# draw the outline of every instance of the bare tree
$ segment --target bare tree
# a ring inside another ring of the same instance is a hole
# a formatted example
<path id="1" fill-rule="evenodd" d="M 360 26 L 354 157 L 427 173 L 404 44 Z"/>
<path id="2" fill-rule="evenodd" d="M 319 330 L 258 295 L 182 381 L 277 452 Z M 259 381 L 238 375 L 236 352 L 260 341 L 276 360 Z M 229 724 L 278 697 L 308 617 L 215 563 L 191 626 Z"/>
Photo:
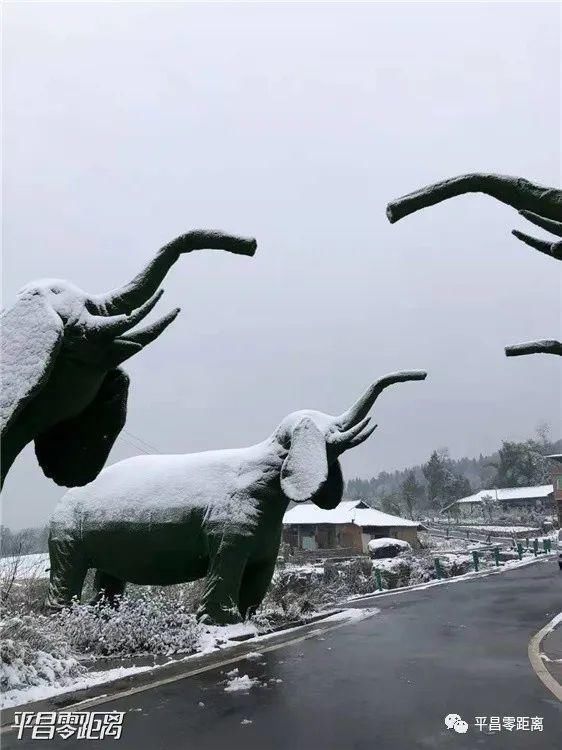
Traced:
<path id="1" fill-rule="evenodd" d="M 1 536 L 2 544 L 2 563 L 0 567 L 0 599 L 3 603 L 7 601 L 12 591 L 14 584 L 18 577 L 22 564 L 22 560 L 25 555 L 29 553 L 31 541 L 29 530 L 13 533 L 3 527 Z"/>

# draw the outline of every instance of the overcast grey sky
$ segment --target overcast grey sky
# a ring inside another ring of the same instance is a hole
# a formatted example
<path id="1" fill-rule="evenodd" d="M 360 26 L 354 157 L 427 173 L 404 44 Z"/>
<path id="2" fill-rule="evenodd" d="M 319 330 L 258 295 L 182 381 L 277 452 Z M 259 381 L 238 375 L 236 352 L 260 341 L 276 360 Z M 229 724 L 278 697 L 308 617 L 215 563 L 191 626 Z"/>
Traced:
<path id="1" fill-rule="evenodd" d="M 264 439 L 287 412 L 306 407 L 339 414 L 375 377 L 399 368 L 427 368 L 427 382 L 398 386 L 385 392 L 376 409 L 377 433 L 342 459 L 347 479 L 424 461 L 432 449 L 448 445 L 453 456 L 491 451 L 505 438 L 524 439 L 545 419 L 560 433 L 560 361 L 555 357 L 504 358 L 505 344 L 560 334 L 560 274 L 555 265 L 512 238 L 509 229 L 525 224 L 513 210 L 480 196 L 459 198 L 390 226 L 384 214 L 387 201 L 431 181 L 467 171 L 485 170 L 521 175 L 549 185 L 560 185 L 560 6 L 554 3 L 346 4 L 7 4 L 4 8 L 4 155 L 3 292 L 6 306 L 25 282 L 45 276 L 67 278 L 90 292 L 107 290 L 132 277 L 160 245 L 192 227 L 213 227 L 256 236 L 259 244 L 254 260 L 212 252 L 183 257 L 168 276 L 158 314 L 180 304 L 183 313 L 158 341 L 125 365 L 132 378 L 127 429 L 167 453 L 246 445 Z M 14 527 L 45 523 L 62 490 L 41 475 L 30 446 L 16 462 L 5 485 L 3 521 Z M 110 462 L 138 453 L 123 436 L 116 444 Z"/>

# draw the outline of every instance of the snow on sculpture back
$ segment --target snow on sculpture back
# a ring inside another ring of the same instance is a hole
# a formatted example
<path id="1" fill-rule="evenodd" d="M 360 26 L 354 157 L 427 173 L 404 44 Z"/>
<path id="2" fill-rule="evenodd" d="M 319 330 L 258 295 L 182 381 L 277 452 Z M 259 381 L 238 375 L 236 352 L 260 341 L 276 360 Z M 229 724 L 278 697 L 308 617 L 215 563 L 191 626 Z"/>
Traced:
<path id="1" fill-rule="evenodd" d="M 184 455 L 142 456 L 123 461 L 105 469 L 89 486 L 70 490 L 60 501 L 51 518 L 49 545 L 51 569 L 48 603 L 55 608 L 68 605 L 74 596 L 80 597 L 86 570 L 96 567 L 96 590 L 111 600 L 124 591 L 126 582 L 167 585 L 206 577 L 206 587 L 198 614 L 201 619 L 223 624 L 248 616 L 259 606 L 271 581 L 281 538 L 283 515 L 290 501 L 311 501 L 323 509 L 335 509 L 343 495 L 343 479 L 338 458 L 343 452 L 364 442 L 376 427 L 370 427 L 368 413 L 383 389 L 395 383 L 426 379 L 423 370 L 393 373 L 372 384 L 351 408 L 337 417 L 310 410 L 289 414 L 266 440 L 251 447 Z"/>

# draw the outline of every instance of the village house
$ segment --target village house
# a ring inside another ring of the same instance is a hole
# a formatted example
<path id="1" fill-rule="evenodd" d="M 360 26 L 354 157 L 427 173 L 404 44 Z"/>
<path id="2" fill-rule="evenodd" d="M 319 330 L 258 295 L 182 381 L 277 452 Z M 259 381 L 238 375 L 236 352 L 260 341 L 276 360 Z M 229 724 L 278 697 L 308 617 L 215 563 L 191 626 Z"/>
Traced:
<path id="1" fill-rule="evenodd" d="M 552 484 L 528 487 L 506 488 L 498 489 L 494 488 L 482 490 L 472 495 L 458 499 L 443 509 L 442 513 L 449 515 L 456 515 L 460 518 L 467 518 L 480 517 L 485 513 L 487 503 L 492 503 L 501 511 L 530 509 L 535 510 L 543 510 L 548 513 L 553 507 L 554 490 Z"/>
<path id="2" fill-rule="evenodd" d="M 367 543 L 372 539 L 387 537 L 404 540 L 414 548 L 419 547 L 417 531 L 423 528 L 418 522 L 391 515 L 375 509 L 360 500 L 343 500 L 334 510 L 324 510 L 311 503 L 298 504 L 286 511 L 283 521 L 283 540 L 293 548 L 312 551 L 326 549 L 352 550 L 356 553 L 368 553 Z"/>

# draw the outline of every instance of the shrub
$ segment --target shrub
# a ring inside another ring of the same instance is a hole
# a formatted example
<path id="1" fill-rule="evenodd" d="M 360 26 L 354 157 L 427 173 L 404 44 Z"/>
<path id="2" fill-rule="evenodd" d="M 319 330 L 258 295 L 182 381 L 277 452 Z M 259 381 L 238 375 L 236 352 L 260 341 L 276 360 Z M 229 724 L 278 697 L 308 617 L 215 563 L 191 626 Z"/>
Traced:
<path id="1" fill-rule="evenodd" d="M 83 673 L 84 669 L 71 654 L 70 647 L 59 630 L 50 631 L 49 618 L 39 615 L 23 615 L 6 616 L 1 625 L 0 666 L 0 687 L 2 692 L 34 686 L 48 686 L 56 684 L 68 684 Z"/>
<path id="2" fill-rule="evenodd" d="M 178 595 L 174 597 L 160 589 L 154 590 L 147 589 L 135 596 L 123 596 L 115 610 L 105 599 L 94 605 L 85 605 L 77 603 L 51 617 L 51 627 L 58 628 L 65 633 L 72 650 L 77 653 L 99 656 L 125 656 L 135 654 L 157 654 L 190 653 L 195 651 L 202 630 L 196 621 L 193 607 L 185 604 Z"/>

